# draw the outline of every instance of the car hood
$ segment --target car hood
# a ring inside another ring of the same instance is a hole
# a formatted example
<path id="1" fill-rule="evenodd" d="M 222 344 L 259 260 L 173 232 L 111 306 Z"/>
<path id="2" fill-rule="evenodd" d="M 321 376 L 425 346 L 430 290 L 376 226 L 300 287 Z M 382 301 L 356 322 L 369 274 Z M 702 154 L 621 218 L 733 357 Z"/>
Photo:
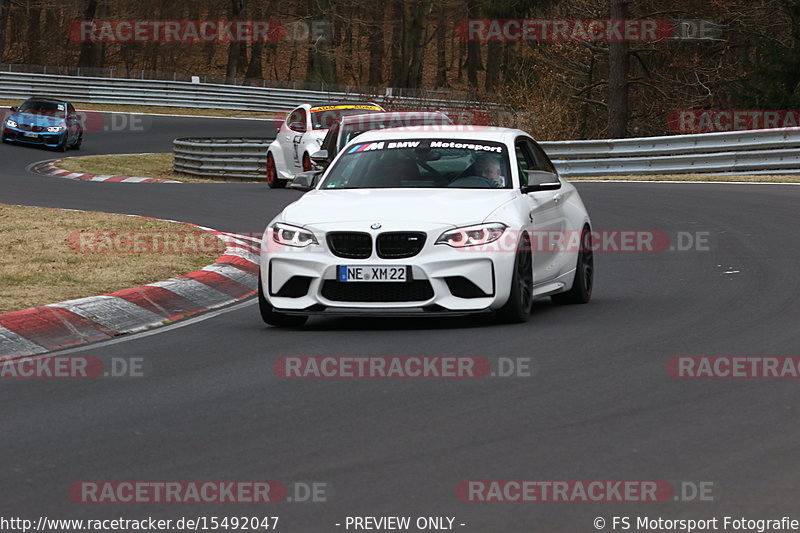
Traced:
<path id="1" fill-rule="evenodd" d="M 24 113 L 13 113 L 8 117 L 12 120 L 18 123 L 45 127 L 60 126 L 64 124 L 65 120 L 62 118 L 47 115 Z"/>
<path id="2" fill-rule="evenodd" d="M 337 190 L 314 190 L 307 193 L 299 200 L 286 208 L 282 217 L 285 222 L 298 225 L 313 225 L 360 221 L 377 222 L 406 221 L 433 223 L 456 226 L 483 222 L 491 213 L 515 197 L 516 191 L 508 189 L 341 189 Z"/>

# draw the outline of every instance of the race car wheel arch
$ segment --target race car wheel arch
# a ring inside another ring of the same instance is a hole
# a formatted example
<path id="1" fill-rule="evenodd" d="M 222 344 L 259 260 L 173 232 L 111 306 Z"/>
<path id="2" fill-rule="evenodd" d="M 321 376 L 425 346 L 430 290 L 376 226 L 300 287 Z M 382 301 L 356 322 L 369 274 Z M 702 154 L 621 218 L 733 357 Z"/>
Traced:
<path id="1" fill-rule="evenodd" d="M 581 234 L 581 248 L 578 254 L 573 284 L 571 289 L 567 292 L 556 294 L 551 296 L 551 301 L 556 304 L 581 304 L 590 302 L 592 292 L 594 272 L 593 253 L 593 245 L 590 227 L 587 225 L 583 227 Z"/>
<path id="2" fill-rule="evenodd" d="M 269 188 L 284 188 L 287 182 L 287 180 L 279 178 L 274 157 L 271 151 L 267 154 L 266 171 L 267 184 Z"/>
<path id="3" fill-rule="evenodd" d="M 269 325 L 279 327 L 300 327 L 308 320 L 308 316 L 296 315 L 287 315 L 276 311 L 265 297 L 263 287 L 262 278 L 259 271 L 258 286 L 258 300 L 260 313 L 263 321 Z"/>
<path id="4" fill-rule="evenodd" d="M 516 252 L 509 296 L 505 305 L 499 310 L 498 315 L 504 322 L 513 323 L 519 323 L 526 322 L 530 315 L 533 299 L 533 272 L 530 239 L 525 232 Z"/>

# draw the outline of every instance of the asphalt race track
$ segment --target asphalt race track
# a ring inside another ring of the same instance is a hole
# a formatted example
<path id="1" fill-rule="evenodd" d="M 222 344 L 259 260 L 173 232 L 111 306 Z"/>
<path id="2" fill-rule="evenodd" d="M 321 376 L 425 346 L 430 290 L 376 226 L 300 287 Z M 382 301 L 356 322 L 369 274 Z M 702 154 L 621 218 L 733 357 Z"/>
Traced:
<path id="1" fill-rule="evenodd" d="M 344 531 L 335 525 L 349 515 L 455 516 L 458 530 L 476 532 L 589 532 L 595 517 L 640 516 L 699 519 L 725 515 L 764 518 L 796 514 L 800 491 L 798 382 L 791 380 L 679 380 L 664 371 L 668 358 L 683 355 L 800 356 L 800 294 L 797 222 L 800 187 L 788 185 L 578 183 L 596 229 L 710 233 L 710 250 L 597 254 L 594 300 L 587 306 L 558 307 L 542 300 L 526 325 L 505 326 L 484 318 L 425 320 L 312 318 L 302 331 L 266 328 L 252 300 L 212 317 L 70 352 L 101 357 L 145 358 L 150 369 L 147 378 L 83 380 L 0 380 L 1 472 L 0 515 L 56 518 L 178 518 L 182 516 L 280 516 L 279 531 L 306 532 Z M 267 221 L 300 193 L 256 184 L 136 184 L 90 183 L 38 176 L 26 171 L 27 164 L 59 156 L 39 149 L 2 145 L 0 149 L 0 202 L 130 213 L 192 222 L 227 231 L 262 231 Z M 274 377 L 272 361 L 286 355 L 458 355 L 532 358 L 536 374 L 530 378 L 455 380 L 287 380 Z M 329 502 L 262 505 L 75 504 L 67 496 L 67 487 L 79 480 L 256 480 L 327 483 Z M 458 482 L 469 479 L 598 480 L 651 479 L 713 483 L 713 501 L 646 503 L 466 503 L 455 497 Z M 269 136 L 269 122 L 154 117 L 149 131 L 88 135 L 81 154 L 170 151 L 174 136 Z"/>

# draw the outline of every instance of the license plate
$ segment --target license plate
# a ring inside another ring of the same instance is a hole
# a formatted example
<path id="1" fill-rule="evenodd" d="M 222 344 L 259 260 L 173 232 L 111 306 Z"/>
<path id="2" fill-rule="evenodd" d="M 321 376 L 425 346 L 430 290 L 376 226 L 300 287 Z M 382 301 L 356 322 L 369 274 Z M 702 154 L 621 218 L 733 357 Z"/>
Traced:
<path id="1" fill-rule="evenodd" d="M 337 279 L 341 282 L 403 282 L 407 281 L 407 272 L 408 268 L 404 266 L 338 266 L 338 272 Z"/>
<path id="2" fill-rule="evenodd" d="M 38 134 L 29 132 L 25 132 L 22 134 L 26 137 L 33 138 L 38 138 Z"/>

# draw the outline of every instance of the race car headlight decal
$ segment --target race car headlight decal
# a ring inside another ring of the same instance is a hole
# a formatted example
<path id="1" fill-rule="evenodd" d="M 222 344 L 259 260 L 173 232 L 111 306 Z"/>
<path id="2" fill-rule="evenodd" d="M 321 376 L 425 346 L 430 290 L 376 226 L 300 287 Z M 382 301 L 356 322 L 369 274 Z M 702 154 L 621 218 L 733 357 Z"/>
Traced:
<path id="1" fill-rule="evenodd" d="M 15 128 L 18 127 L 18 123 L 12 120 L 8 119 L 6 121 L 6 126 Z"/>
<path id="2" fill-rule="evenodd" d="M 440 235 L 434 244 L 444 244 L 452 247 L 459 248 L 482 245 L 490 243 L 499 239 L 507 228 L 507 226 L 501 223 L 489 223 L 477 225 L 461 227 L 446 231 Z"/>
<path id="3" fill-rule="evenodd" d="M 62 131 L 63 127 L 61 126 L 54 126 L 52 127 L 47 127 L 47 131 L 51 133 L 57 133 L 61 131 Z"/>
<path id="4" fill-rule="evenodd" d="M 313 233 L 302 228 L 281 223 L 275 223 L 271 228 L 273 241 L 279 244 L 289 246 L 302 248 L 314 244 L 319 244 Z"/>

